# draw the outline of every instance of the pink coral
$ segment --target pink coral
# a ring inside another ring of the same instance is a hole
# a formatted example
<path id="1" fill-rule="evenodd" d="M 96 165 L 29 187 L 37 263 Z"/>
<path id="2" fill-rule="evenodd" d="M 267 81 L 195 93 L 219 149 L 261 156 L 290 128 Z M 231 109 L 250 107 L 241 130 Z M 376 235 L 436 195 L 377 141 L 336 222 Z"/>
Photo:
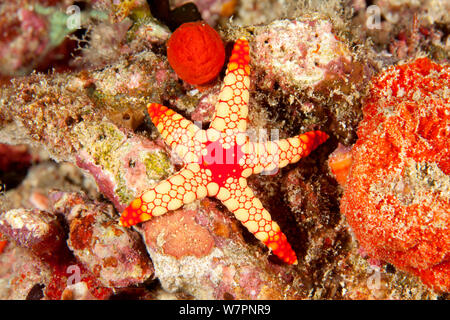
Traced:
<path id="1" fill-rule="evenodd" d="M 154 219 L 143 225 L 147 244 L 154 248 L 160 247 L 166 255 L 171 255 L 178 259 L 187 256 L 192 255 L 199 258 L 208 255 L 211 251 L 214 245 L 214 241 L 207 229 L 198 224 L 195 220 L 195 212 L 191 210 L 178 210 L 168 215 L 167 219 Z"/>

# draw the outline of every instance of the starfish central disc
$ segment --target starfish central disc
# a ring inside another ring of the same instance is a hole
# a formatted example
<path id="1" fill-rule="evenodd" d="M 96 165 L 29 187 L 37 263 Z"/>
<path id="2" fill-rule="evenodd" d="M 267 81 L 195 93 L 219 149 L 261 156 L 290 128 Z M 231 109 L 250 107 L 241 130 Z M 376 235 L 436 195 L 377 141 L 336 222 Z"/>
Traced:
<path id="1" fill-rule="evenodd" d="M 329 137 L 321 131 L 313 131 L 286 139 L 261 143 L 250 142 L 245 135 L 247 121 L 250 79 L 249 48 L 247 40 L 239 38 L 233 49 L 211 123 L 209 130 L 202 130 L 179 114 L 161 105 L 153 103 L 148 106 L 149 115 L 166 143 L 185 164 L 181 170 L 165 180 L 160 182 L 131 202 L 121 215 L 120 224 L 124 226 L 130 226 L 150 219 L 207 196 L 215 197 L 221 201 L 249 231 L 283 261 L 290 264 L 297 264 L 297 258 L 286 237 L 247 184 L 247 176 L 265 171 L 269 172 L 295 162 L 306 156 Z"/>
<path id="2" fill-rule="evenodd" d="M 230 148 L 225 149 L 219 141 L 213 141 L 215 142 L 208 141 L 205 145 L 206 155 L 202 157 L 200 168 L 204 170 L 211 170 L 212 180 L 221 187 L 225 186 L 226 181 L 230 178 L 238 178 L 242 176 L 243 169 L 239 162 L 244 156 L 241 145 L 237 144 L 232 145 Z"/>

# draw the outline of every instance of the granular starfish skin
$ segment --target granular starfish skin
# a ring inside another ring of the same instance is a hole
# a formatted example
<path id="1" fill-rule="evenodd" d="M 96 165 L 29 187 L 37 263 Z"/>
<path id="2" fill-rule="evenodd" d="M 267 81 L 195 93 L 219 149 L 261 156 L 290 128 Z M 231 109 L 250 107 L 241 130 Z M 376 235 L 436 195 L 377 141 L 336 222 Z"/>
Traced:
<path id="1" fill-rule="evenodd" d="M 218 198 L 255 237 L 264 243 L 283 261 L 290 264 L 297 264 L 296 255 L 276 222 L 272 220 L 268 211 L 264 209 L 260 200 L 254 196 L 253 192 L 247 185 L 247 177 L 253 174 L 274 170 L 299 161 L 327 139 L 328 135 L 320 131 L 313 131 L 287 139 L 257 143 L 250 142 L 246 135 L 250 80 L 249 49 L 247 40 L 239 39 L 235 45 L 228 66 L 224 81 L 209 130 L 202 130 L 179 114 L 159 104 L 150 104 L 148 110 L 153 122 L 166 142 L 185 165 L 181 170 L 166 180 L 162 181 L 133 201 L 122 214 L 120 223 L 125 226 L 133 225 L 163 214 L 199 199 L 209 196 Z"/>
<path id="2" fill-rule="evenodd" d="M 435 64 L 426 58 L 420 58 L 410 63 L 393 67 L 384 72 L 374 80 L 370 94 L 364 108 L 364 118 L 358 130 L 358 140 L 352 150 L 353 163 L 341 203 L 341 208 L 361 245 L 372 257 L 389 262 L 399 268 L 418 275 L 424 283 L 439 291 L 450 291 L 450 152 L 450 100 L 449 96 L 450 78 L 450 66 Z"/>

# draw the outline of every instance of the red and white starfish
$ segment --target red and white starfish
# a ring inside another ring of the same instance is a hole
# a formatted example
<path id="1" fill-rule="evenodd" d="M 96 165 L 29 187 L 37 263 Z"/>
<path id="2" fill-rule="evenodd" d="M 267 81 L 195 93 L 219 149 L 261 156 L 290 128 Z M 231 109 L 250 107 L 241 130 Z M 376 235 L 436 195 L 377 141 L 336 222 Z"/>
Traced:
<path id="1" fill-rule="evenodd" d="M 162 105 L 153 103 L 148 106 L 149 115 L 165 141 L 184 163 L 184 167 L 178 172 L 167 179 L 160 182 L 133 201 L 124 211 L 120 219 L 120 224 L 124 226 L 134 225 L 160 215 L 207 196 L 218 198 L 241 221 L 244 226 L 286 263 L 297 264 L 297 257 L 277 223 L 271 219 L 269 212 L 263 208 L 261 201 L 255 197 L 252 190 L 247 184 L 247 179 L 250 175 L 280 168 L 300 160 L 328 138 L 324 132 L 314 131 L 286 139 L 261 143 L 250 142 L 246 134 L 250 82 L 249 49 L 247 40 L 239 39 L 234 46 L 209 130 L 203 130 L 179 114 Z"/>

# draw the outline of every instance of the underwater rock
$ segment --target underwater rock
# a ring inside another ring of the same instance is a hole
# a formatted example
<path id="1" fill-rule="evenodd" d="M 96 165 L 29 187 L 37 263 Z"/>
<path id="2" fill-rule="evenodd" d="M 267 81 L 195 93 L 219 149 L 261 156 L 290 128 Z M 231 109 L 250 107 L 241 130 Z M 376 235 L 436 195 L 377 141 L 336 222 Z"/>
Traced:
<path id="1" fill-rule="evenodd" d="M 215 201 L 205 198 L 202 202 L 197 201 L 180 209 L 152 219 L 142 224 L 142 232 L 155 268 L 155 273 L 164 289 L 170 292 L 182 291 L 191 295 L 198 299 L 294 299 L 298 297 L 294 290 L 288 284 L 294 270 L 288 265 L 276 265 L 267 260 L 267 254 L 255 245 L 249 245 L 242 235 L 242 228 L 236 220 L 227 212 L 217 205 Z"/>
<path id="2" fill-rule="evenodd" d="M 36 286 L 39 287 L 44 286 L 49 283 L 52 271 L 49 265 L 33 254 L 28 249 L 22 248 L 10 242 L 0 254 L 0 300 L 25 300 L 30 294 Z"/>
<path id="3" fill-rule="evenodd" d="M 360 108 L 362 95 L 371 75 L 371 70 L 363 64 L 358 54 L 352 51 L 346 41 L 338 37 L 332 22 L 318 15 L 314 16 L 305 15 L 292 20 L 277 20 L 267 25 L 254 27 L 249 30 L 254 34 L 250 42 L 252 58 L 251 63 L 255 73 L 256 87 L 268 95 L 268 102 L 277 114 L 285 110 L 293 124 L 302 123 L 304 127 L 313 126 L 326 126 L 345 146 L 353 141 L 356 128 L 361 116 Z"/>
<path id="4" fill-rule="evenodd" d="M 119 226 L 112 217 L 113 212 L 111 206 L 89 201 L 83 194 L 55 192 L 50 195 L 52 199 L 55 212 L 62 213 L 68 222 L 70 230 L 67 243 L 77 259 L 98 278 L 103 285 L 109 287 L 123 287 L 140 284 L 153 278 L 153 268 L 139 236 L 135 231 Z"/>
<path id="5" fill-rule="evenodd" d="M 0 53 L 0 76 L 20 76 L 28 74 L 34 70 L 47 71 L 52 69 L 57 71 L 70 70 L 69 62 L 73 57 L 78 46 L 77 31 L 79 37 L 83 32 L 83 27 L 94 20 L 101 18 L 101 13 L 88 7 L 86 11 L 80 9 L 80 3 L 74 7 L 76 1 L 68 0 L 64 1 L 18 0 L 4 2 L 0 8 L 0 45 L 2 49 Z"/>
<path id="6" fill-rule="evenodd" d="M 268 25 L 255 28 L 252 50 L 253 62 L 256 68 L 256 72 L 266 72 L 264 87 L 272 87 L 276 81 L 287 90 L 295 88 L 309 95 L 321 93 L 328 94 L 340 90 L 347 92 L 358 85 L 362 77 L 362 67 L 345 42 L 337 37 L 331 21 L 317 17 L 304 16 L 295 20 L 277 20 Z"/>
<path id="7" fill-rule="evenodd" d="M 227 18 L 233 14 L 237 6 L 237 0 L 175 0 L 171 2 L 174 9 L 173 11 L 190 2 L 194 3 L 201 15 L 201 19 L 205 20 L 209 25 L 214 26 L 218 23 L 221 18 Z M 187 15 L 187 13 L 184 14 Z"/>
<path id="8" fill-rule="evenodd" d="M 58 255 L 61 249 L 64 244 L 65 236 L 63 229 L 55 215 L 47 212 L 38 210 L 16 209 L 5 212 L 0 216 L 0 232 L 5 235 L 11 240 L 13 240 L 21 247 L 29 249 L 38 256 L 46 260 Z"/>

